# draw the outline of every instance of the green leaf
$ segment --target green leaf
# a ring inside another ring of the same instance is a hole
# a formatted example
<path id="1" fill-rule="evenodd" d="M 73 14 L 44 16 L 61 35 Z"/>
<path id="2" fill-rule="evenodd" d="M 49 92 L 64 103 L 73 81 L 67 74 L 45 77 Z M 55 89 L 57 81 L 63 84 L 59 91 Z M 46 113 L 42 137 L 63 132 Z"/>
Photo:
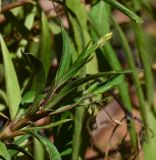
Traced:
<path id="1" fill-rule="evenodd" d="M 87 44 L 87 45 L 82 52 L 78 58 L 73 64 L 70 68 L 70 69 L 63 77 L 60 81 L 62 81 L 58 83 L 61 85 L 71 78 L 79 71 L 82 66 L 84 66 L 84 64 L 88 63 L 88 62 L 91 58 L 91 57 L 96 50 L 97 49 L 101 47 L 109 40 L 110 40 L 110 39 L 112 35 L 112 33 L 108 33 L 106 34 L 98 40 L 95 44 L 90 47 L 89 46 L 90 43 Z"/>
<path id="2" fill-rule="evenodd" d="M 49 27 L 50 31 L 56 35 L 61 33 L 61 29 L 59 25 L 54 21 L 50 21 L 49 23 Z"/>
<path id="3" fill-rule="evenodd" d="M 130 69 L 134 70 L 136 68 L 134 59 L 132 50 L 131 49 L 128 43 L 126 36 L 125 37 L 124 33 L 118 23 L 112 18 L 113 24 L 117 33 L 117 35 L 119 38 L 121 42 L 121 44 L 123 48 L 125 56 L 129 65 Z M 137 95 L 138 97 L 138 101 L 140 105 L 140 112 L 142 113 L 142 117 L 146 117 L 145 113 L 146 115 L 145 108 L 146 108 L 144 99 L 144 95 L 141 87 L 141 83 L 139 79 L 138 74 L 135 72 L 132 73 L 132 78 L 134 82 L 134 87 L 135 85 Z M 153 77 L 150 74 L 150 69 L 149 71 L 148 78 L 150 79 Z M 144 54 L 143 52 L 140 53 Z M 148 58 L 145 59 L 148 60 Z M 153 96 L 151 95 L 150 95 L 151 97 Z M 149 63 L 148 65 L 150 66 Z M 151 88 L 150 86 L 149 88 Z M 152 89 L 151 90 L 152 92 Z"/>
<path id="4" fill-rule="evenodd" d="M 51 44 L 52 46 L 51 39 L 51 34 L 49 29 L 49 25 L 46 17 L 44 13 L 45 12 L 42 12 L 41 17 L 41 32 L 40 41 L 38 53 L 39 58 L 43 65 L 45 70 L 45 75 L 46 79 L 49 71 L 49 68 L 51 63 L 52 51 Z"/>
<path id="5" fill-rule="evenodd" d="M 97 38 L 105 33 L 109 32 L 110 25 L 109 27 L 110 21 L 110 6 L 106 3 L 100 3 L 95 6 L 96 7 L 98 8 L 96 9 L 100 11 L 93 14 L 91 14 L 90 19 L 91 24 L 93 27 L 95 34 L 97 37 Z M 122 66 L 121 66 L 120 62 L 116 53 L 111 45 L 112 44 L 108 44 L 101 48 L 101 52 L 105 57 L 105 58 L 113 70 L 122 70 Z M 125 107 L 126 108 L 130 111 L 132 110 L 132 106 L 129 94 L 128 84 L 127 83 L 123 83 L 118 86 L 120 95 L 123 103 Z M 133 126 L 130 130 L 130 134 L 132 142 L 132 143 L 135 149 L 136 139 L 135 129 Z M 101 17 L 101 19 L 105 19 L 101 22 L 100 22 L 99 18 L 96 17 Z M 125 77 L 123 74 L 123 79 L 125 79 Z M 103 27 L 100 27 L 101 26 Z"/>
<path id="6" fill-rule="evenodd" d="M 35 83 L 36 87 L 35 96 L 33 104 L 28 111 L 29 114 L 32 113 L 36 112 L 37 108 L 38 110 L 39 105 L 38 105 L 40 101 L 41 101 L 43 97 L 43 93 L 45 86 L 45 73 L 44 68 L 41 61 L 36 58 L 30 54 L 28 53 L 24 53 L 23 56 L 27 59 L 30 64 L 35 75 L 36 82 Z"/>
<path id="7" fill-rule="evenodd" d="M 0 157 L 1 157 L 6 160 L 11 160 L 10 156 L 6 147 L 5 144 L 0 141 Z"/>
<path id="8" fill-rule="evenodd" d="M 26 16 L 24 25 L 28 28 L 27 29 L 31 30 L 31 29 L 33 25 L 36 12 L 36 7 L 34 6 L 31 11 L 30 14 L 29 12 L 27 16 Z"/>
<path id="9" fill-rule="evenodd" d="M 151 106 L 153 101 L 154 90 L 153 89 L 154 85 L 153 80 L 153 76 L 152 72 L 151 63 L 149 52 L 149 50 L 148 50 L 146 45 L 147 41 L 144 34 L 144 31 L 141 25 L 139 24 L 133 24 L 133 26 L 135 33 L 135 39 L 136 37 L 135 41 L 137 45 L 137 49 L 144 68 L 145 86 L 146 90 L 145 94 L 147 98 L 147 100 L 149 104 L 149 106 Z"/>
<path id="10" fill-rule="evenodd" d="M 15 145 L 16 145 L 20 146 L 24 141 L 28 140 L 28 139 L 31 135 L 26 134 L 21 136 L 20 137 L 15 139 L 13 143 Z M 13 157 L 18 153 L 18 150 L 8 149 L 9 154 L 12 158 Z"/>
<path id="11" fill-rule="evenodd" d="M 33 147 L 33 151 L 35 160 L 45 160 L 45 149 L 43 145 L 38 141 L 39 140 L 34 137 L 33 138 L 34 143 Z"/>
<path id="12" fill-rule="evenodd" d="M 69 68 L 69 67 L 71 60 L 71 52 L 70 43 L 68 35 L 65 31 L 62 25 L 62 31 L 63 47 L 63 51 L 61 59 L 61 63 L 60 63 L 58 71 L 56 77 L 56 82 L 66 73 Z"/>
<path id="13" fill-rule="evenodd" d="M 143 23 L 143 19 L 138 16 L 133 12 L 127 8 L 123 5 L 118 2 L 119 1 L 113 0 L 103 0 L 103 1 L 112 5 L 119 10 L 125 14 L 130 18 L 138 23 Z"/>
<path id="14" fill-rule="evenodd" d="M 69 9 L 73 11 L 77 18 L 78 19 L 78 23 L 76 23 L 75 19 L 76 19 L 75 17 L 69 16 L 70 21 L 72 25 L 73 33 L 74 31 L 75 40 L 77 47 L 78 53 L 81 53 L 82 49 L 84 49 L 85 45 L 91 40 L 90 35 L 88 31 L 88 27 L 87 22 L 88 21 L 87 12 L 85 6 L 81 1 L 77 0 L 67 0 L 66 3 Z M 98 69 L 97 64 L 97 60 L 96 55 L 93 55 L 92 59 L 89 61 L 85 67 L 86 73 L 97 73 Z M 80 26 L 80 27 L 77 25 L 79 22 Z M 82 35 L 84 36 L 79 36 Z"/>
<path id="15" fill-rule="evenodd" d="M 95 74 L 87 75 L 86 77 L 78 78 L 69 83 L 68 83 L 63 87 L 59 93 L 59 95 L 55 96 L 52 101 L 52 102 L 47 105 L 46 108 L 52 108 L 56 105 L 64 98 L 69 96 L 74 91 L 79 87 L 84 84 L 97 79 L 99 78 L 103 78 L 109 76 L 113 76 L 123 74 L 129 74 L 135 72 L 137 72 L 137 70 L 127 70 L 119 72 L 113 71 L 107 72 L 103 72 Z"/>
<path id="16" fill-rule="evenodd" d="M 9 52 L 5 43 L 1 34 L 0 35 L 0 40 L 2 51 L 4 66 L 5 73 L 6 87 L 8 100 L 9 110 L 11 118 L 12 119 L 13 119 L 17 112 L 19 108 L 19 104 L 21 99 L 20 90 L 20 89 L 16 73 L 14 68 L 13 63 L 10 56 Z"/>
<path id="17" fill-rule="evenodd" d="M 115 86 L 116 86 L 124 82 L 123 76 L 121 75 L 115 75 L 117 76 L 113 76 L 113 77 L 108 79 L 106 82 L 98 83 L 94 84 L 93 86 L 89 87 L 89 89 L 85 91 L 86 92 L 84 93 L 89 92 L 96 95 L 97 94 L 101 94 L 107 91 Z"/>
<path id="18" fill-rule="evenodd" d="M 31 132 L 40 142 L 46 149 L 46 150 L 49 154 L 50 158 L 50 160 L 61 160 L 61 157 L 57 149 L 53 143 L 48 139 L 39 135 L 37 132 Z"/>
<path id="19" fill-rule="evenodd" d="M 95 26 L 98 26 L 100 28 L 100 32 L 103 34 L 107 34 L 105 33 L 109 32 L 109 22 L 110 8 L 107 3 L 104 2 L 104 1 L 100 1 L 92 7 L 89 13 L 89 17 L 93 17 L 91 18 L 95 20 L 94 21 Z"/>
<path id="20" fill-rule="evenodd" d="M 78 53 L 81 53 L 83 48 L 84 48 L 85 45 L 89 42 L 90 38 L 89 33 L 88 35 L 87 22 L 87 12 L 86 12 L 83 4 L 78 0 L 66 0 L 66 2 L 65 2 L 68 8 L 69 9 L 74 13 L 74 17 L 72 14 L 69 14 L 69 18 L 73 29 L 75 42 L 77 47 Z"/>
<path id="21" fill-rule="evenodd" d="M 1 112 L 0 111 L 0 116 L 8 120 L 9 120 L 9 117 L 8 117 L 4 114 Z M 1 105 L 1 104 L 0 103 L 0 105 Z"/>
<path id="22" fill-rule="evenodd" d="M 18 145 L 14 144 L 9 144 L 8 147 L 10 150 L 14 150 L 17 151 L 16 154 L 20 152 L 24 154 L 29 160 L 34 160 L 34 159 L 31 154 L 22 147 Z M 14 154 L 14 156 L 15 156 L 15 155 Z"/>
<path id="23" fill-rule="evenodd" d="M 144 135 L 149 137 L 144 137 L 146 141 L 147 138 L 147 142 L 145 142 L 143 146 L 144 156 L 144 160 L 155 160 L 155 156 L 156 140 L 156 123 L 155 116 L 150 108 L 150 107 L 146 102 L 146 109 L 145 107 L 147 120 L 146 123 L 147 123 L 145 127 L 147 127 L 148 133 L 148 135 Z"/>
<path id="24" fill-rule="evenodd" d="M 35 91 L 31 90 L 29 91 L 23 96 L 21 100 L 21 104 L 23 105 L 27 103 L 31 103 L 34 102 L 35 96 Z"/>
<path id="25" fill-rule="evenodd" d="M 70 155 L 72 152 L 72 148 L 69 148 L 64 151 L 60 153 L 61 157 L 68 155 Z"/>
<path id="26" fill-rule="evenodd" d="M 108 43 L 102 48 L 101 49 L 102 54 L 104 55 L 109 64 L 113 70 L 120 71 L 122 70 L 122 67 L 116 53 L 111 45 L 111 44 Z M 94 31 L 95 31 L 97 37 L 94 41 L 100 37 L 104 34 L 108 32 L 109 32 L 109 25 L 108 27 L 110 17 L 109 17 L 108 13 L 104 12 L 103 15 L 99 15 L 104 17 L 102 18 L 105 19 L 106 22 L 102 24 L 103 28 L 102 30 L 99 24 L 101 22 L 97 21 L 99 22 L 96 21 L 97 13 L 95 18 L 93 15 L 95 14 L 90 14 L 89 19 Z M 130 111 L 132 107 L 129 95 L 128 87 L 127 83 L 123 83 L 125 84 L 119 85 L 119 87 L 121 98 L 126 108 Z M 103 8 L 105 10 L 107 10 L 108 5 L 104 5 Z M 125 78 L 124 75 L 123 78 Z M 98 7 L 97 5 L 96 7 Z"/>

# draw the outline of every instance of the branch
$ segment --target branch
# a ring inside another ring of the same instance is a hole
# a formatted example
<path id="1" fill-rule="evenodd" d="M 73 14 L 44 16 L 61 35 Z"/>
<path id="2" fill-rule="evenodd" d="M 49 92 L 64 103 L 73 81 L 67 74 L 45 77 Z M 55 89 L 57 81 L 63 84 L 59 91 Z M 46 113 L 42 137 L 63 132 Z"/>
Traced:
<path id="1" fill-rule="evenodd" d="M 1 12 L 1 13 L 5 12 L 14 8 L 18 7 L 23 6 L 28 3 L 36 3 L 32 0 L 22 0 L 18 1 L 4 5 L 3 7 L 2 5 Z"/>

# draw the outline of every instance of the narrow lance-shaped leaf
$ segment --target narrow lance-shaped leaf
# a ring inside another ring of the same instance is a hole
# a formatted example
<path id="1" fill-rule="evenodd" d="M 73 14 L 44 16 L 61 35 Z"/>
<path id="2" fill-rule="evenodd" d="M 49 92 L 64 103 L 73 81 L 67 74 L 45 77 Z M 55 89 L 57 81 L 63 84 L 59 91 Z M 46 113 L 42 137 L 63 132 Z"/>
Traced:
<path id="1" fill-rule="evenodd" d="M 154 99 L 153 94 L 153 90 L 154 92 L 153 88 L 154 84 L 153 86 L 153 77 L 152 73 L 151 64 L 149 53 L 148 49 L 147 51 L 145 36 L 144 35 L 144 31 L 141 26 L 142 25 L 137 24 L 133 24 L 134 29 L 135 33 L 136 43 L 137 43 L 137 47 L 140 57 L 141 60 L 144 68 L 145 73 L 144 77 L 145 75 L 145 80 L 146 94 L 147 100 L 150 106 L 151 104 L 152 106 L 153 97 Z"/>
<path id="2" fill-rule="evenodd" d="M 19 146 L 31 136 L 31 135 L 26 134 L 24 135 L 23 135 L 18 138 L 17 137 L 13 143 L 15 145 Z M 8 152 L 11 157 L 13 157 L 19 152 L 16 150 L 14 150 L 10 148 L 10 150 L 8 147 Z"/>
<path id="3" fill-rule="evenodd" d="M 126 37 L 123 32 L 121 28 L 116 21 L 112 18 L 113 24 L 115 27 L 116 31 L 118 35 L 116 35 L 120 38 L 121 44 L 122 46 L 126 57 L 129 65 L 130 69 L 134 70 L 136 68 L 135 63 L 133 58 L 133 54 L 126 38 Z M 144 121 L 146 116 L 146 114 L 145 116 L 146 112 L 145 109 L 146 107 L 144 99 L 143 90 L 142 92 L 141 84 L 139 80 L 138 74 L 135 71 L 134 73 L 133 71 L 132 76 L 136 90 L 137 96 L 138 96 L 138 100 L 140 105 L 140 110 Z"/>
<path id="4" fill-rule="evenodd" d="M 45 69 L 45 78 L 46 76 L 46 79 L 48 74 L 51 61 L 51 56 L 52 58 L 51 54 L 52 54 L 51 44 L 52 46 L 51 41 L 51 34 L 50 34 L 48 22 L 44 13 L 45 12 L 42 12 L 41 17 L 41 30 L 40 43 L 38 53 L 39 58 L 43 65 Z"/>
<path id="5" fill-rule="evenodd" d="M 103 72 L 91 75 L 88 75 L 88 76 L 76 79 L 72 82 L 71 83 L 66 85 L 59 93 L 59 97 L 58 95 L 54 97 L 53 101 L 49 103 L 46 107 L 47 108 L 52 108 L 58 104 L 56 103 L 59 103 L 62 99 L 66 97 L 79 87 L 79 86 L 89 82 L 90 81 L 95 80 L 99 78 L 110 76 L 113 76 L 121 74 L 129 74 L 135 72 L 137 72 L 137 70 L 125 70 L 127 71 L 115 72 L 117 71 Z"/>
<path id="6" fill-rule="evenodd" d="M 33 104 L 30 109 L 29 111 L 28 109 L 28 113 L 33 113 L 37 111 L 35 110 L 37 110 L 39 106 L 38 104 L 41 100 L 43 97 L 43 91 L 45 87 L 45 76 L 44 65 L 43 67 L 42 62 L 30 54 L 28 53 L 24 53 L 23 56 L 25 56 L 29 63 L 32 68 L 33 71 L 35 75 L 35 86 L 36 84 L 35 88 L 36 86 L 35 96 Z"/>
<path id="7" fill-rule="evenodd" d="M 49 154 L 50 160 L 61 160 L 61 157 L 57 149 L 53 143 L 48 139 L 39 135 L 39 134 L 35 132 L 31 132 L 35 137 L 36 138 L 40 141 L 40 142 L 46 149 L 46 150 Z"/>
<path id="8" fill-rule="evenodd" d="M 11 160 L 10 156 L 6 147 L 5 144 L 0 141 L 0 158 L 1 156 L 0 160 L 2 158 L 6 160 Z"/>
<path id="9" fill-rule="evenodd" d="M 99 7 L 98 4 L 95 6 L 99 12 L 97 12 L 94 10 L 93 9 L 93 14 L 90 15 L 90 20 L 91 24 L 93 27 L 95 34 L 96 32 L 95 36 L 97 36 L 97 38 L 102 35 L 108 32 L 109 32 L 110 25 L 109 27 L 110 19 L 110 6 L 105 3 L 101 3 Z M 122 70 L 122 67 L 118 58 L 117 55 L 114 50 L 110 44 L 108 44 L 101 48 L 101 51 L 103 55 L 104 55 L 107 61 L 113 70 Z M 120 95 L 123 103 L 126 109 L 127 108 L 131 112 L 132 106 L 129 94 L 128 85 L 127 83 L 124 83 L 118 86 Z M 133 146 L 135 146 L 136 142 L 135 130 L 133 126 L 130 130 L 131 133 L 131 131 L 133 132 L 132 134 L 130 133 L 132 141 Z M 101 23 L 99 19 L 95 17 L 99 17 L 103 18 L 105 20 L 104 23 Z M 125 79 L 124 75 L 123 78 Z M 103 2 L 105 2 L 104 0 Z M 100 9 L 101 8 L 103 9 Z M 100 27 L 101 26 L 103 27 Z"/>
<path id="10" fill-rule="evenodd" d="M 119 1 L 113 0 L 102 0 L 105 1 L 107 3 L 111 4 L 112 5 L 119 10 L 125 14 L 130 18 L 138 23 L 143 23 L 143 19 L 142 19 L 133 12 L 123 5 L 118 2 Z"/>
<path id="11" fill-rule="evenodd" d="M 83 65 L 84 64 L 88 62 L 92 55 L 95 51 L 97 49 L 100 47 L 102 47 L 107 41 L 111 39 L 112 35 L 112 33 L 108 33 L 106 34 L 96 42 L 93 46 L 89 47 L 89 43 L 87 46 L 88 47 L 84 49 L 78 58 L 73 64 L 70 68 L 70 69 L 66 75 L 64 75 L 63 79 L 60 80 L 63 81 L 59 84 L 66 82 L 69 79 L 73 77 L 79 70 Z"/>
<path id="12" fill-rule="evenodd" d="M 5 73 L 6 87 L 8 100 L 9 110 L 11 118 L 12 119 L 13 119 L 17 112 L 19 107 L 19 105 L 21 98 L 20 92 L 20 88 L 17 77 L 13 64 L 13 63 L 9 54 L 9 52 L 5 43 L 2 36 L 0 34 L 0 40 L 2 51 L 4 66 Z"/>
<path id="13" fill-rule="evenodd" d="M 64 77 L 64 75 L 67 71 L 69 67 L 70 63 L 71 55 L 71 51 L 69 39 L 68 35 L 64 29 L 62 25 L 61 24 L 62 29 L 62 33 L 63 45 L 63 50 L 62 54 L 61 61 L 56 77 L 56 83 L 63 75 Z"/>
<path id="14" fill-rule="evenodd" d="M 34 159 L 30 153 L 22 147 L 18 145 L 14 144 L 9 144 L 8 147 L 11 151 L 12 150 L 17 151 L 15 152 L 16 154 L 20 152 L 24 154 L 29 160 L 34 160 Z"/>
<path id="15" fill-rule="evenodd" d="M 84 92 L 89 92 L 96 95 L 97 94 L 101 94 L 114 87 L 115 86 L 116 86 L 124 82 L 124 80 L 122 76 L 123 75 L 116 75 L 112 77 L 105 82 L 100 83 L 96 83 L 96 84 L 92 86 L 86 91 Z"/>

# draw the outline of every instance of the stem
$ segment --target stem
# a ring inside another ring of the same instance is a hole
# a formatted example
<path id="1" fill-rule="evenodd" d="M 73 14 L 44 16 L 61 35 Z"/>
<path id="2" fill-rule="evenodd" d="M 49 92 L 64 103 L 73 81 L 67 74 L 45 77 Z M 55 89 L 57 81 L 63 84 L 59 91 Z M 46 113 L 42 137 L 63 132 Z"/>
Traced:
<path id="1" fill-rule="evenodd" d="M 20 0 L 22 1 L 18 1 L 11 3 L 7 4 L 3 6 L 2 5 L 1 12 L 1 13 L 5 12 L 14 8 L 18 7 L 23 6 L 28 3 L 36 3 L 31 0 Z"/>
<path id="2" fill-rule="evenodd" d="M 48 116 L 49 112 L 50 111 L 44 111 L 46 112 L 41 112 L 37 113 L 34 115 L 28 115 L 24 117 L 20 120 L 15 120 L 10 122 L 0 133 L 0 140 L 5 140 L 9 138 L 14 137 L 25 134 L 25 132 L 18 130 L 20 129 L 24 127 L 25 127 L 30 124 L 30 122 L 34 123 L 36 121 L 44 117 Z"/>
<path id="3" fill-rule="evenodd" d="M 78 160 L 78 158 L 80 154 L 80 149 L 82 137 L 82 129 L 84 120 L 85 108 L 86 107 L 78 107 L 77 109 L 76 107 L 75 118 L 74 130 L 73 143 L 73 147 L 72 160 Z M 80 76 L 83 77 L 85 75 L 86 69 L 84 66 L 81 71 Z M 82 87 L 81 85 L 81 89 L 84 89 L 85 88 L 84 84 Z"/>

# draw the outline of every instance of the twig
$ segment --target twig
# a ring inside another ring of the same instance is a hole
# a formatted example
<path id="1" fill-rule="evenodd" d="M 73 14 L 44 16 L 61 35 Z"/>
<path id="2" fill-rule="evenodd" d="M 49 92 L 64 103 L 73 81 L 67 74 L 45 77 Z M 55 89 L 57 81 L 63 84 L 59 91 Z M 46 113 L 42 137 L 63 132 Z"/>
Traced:
<path id="1" fill-rule="evenodd" d="M 4 5 L 3 7 L 2 5 L 1 12 L 1 13 L 5 12 L 14 8 L 18 7 L 23 6 L 28 3 L 34 3 L 32 4 L 36 3 L 32 0 L 22 0 L 18 1 Z"/>

